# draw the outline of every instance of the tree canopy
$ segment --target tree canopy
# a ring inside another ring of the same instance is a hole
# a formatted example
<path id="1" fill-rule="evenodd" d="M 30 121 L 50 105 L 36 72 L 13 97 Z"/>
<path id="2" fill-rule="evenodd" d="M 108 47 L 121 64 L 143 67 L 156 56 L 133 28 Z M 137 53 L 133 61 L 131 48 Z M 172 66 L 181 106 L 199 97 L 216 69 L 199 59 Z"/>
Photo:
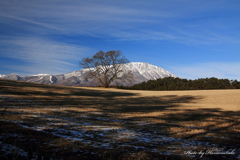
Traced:
<path id="1" fill-rule="evenodd" d="M 87 69 L 85 73 L 85 75 L 86 73 L 88 78 L 95 78 L 103 87 L 107 88 L 114 80 L 127 82 L 127 81 L 131 82 L 133 79 L 132 71 L 126 69 L 124 64 L 129 63 L 129 60 L 123 55 L 121 51 L 117 50 L 119 51 L 112 50 L 112 51 L 105 52 L 101 51 L 97 52 L 93 57 L 89 58 L 90 57 L 84 58 L 79 62 L 80 67 Z"/>

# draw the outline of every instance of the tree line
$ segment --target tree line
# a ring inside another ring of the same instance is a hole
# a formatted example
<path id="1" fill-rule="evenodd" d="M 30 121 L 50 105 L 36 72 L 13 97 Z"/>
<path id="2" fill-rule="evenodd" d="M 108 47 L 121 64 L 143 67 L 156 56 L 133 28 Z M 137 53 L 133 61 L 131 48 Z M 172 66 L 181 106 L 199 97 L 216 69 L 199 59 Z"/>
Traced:
<path id="1" fill-rule="evenodd" d="M 166 78 L 162 78 L 154 80 L 150 80 L 146 82 L 143 82 L 139 84 L 134 84 L 136 85 L 128 87 L 122 86 L 117 87 L 120 88 L 125 89 L 142 90 L 199 90 L 218 89 L 240 89 L 240 82 L 236 80 L 222 79 L 218 79 L 214 77 L 210 78 L 201 78 L 193 80 L 184 79 L 171 77 L 164 77 Z"/>

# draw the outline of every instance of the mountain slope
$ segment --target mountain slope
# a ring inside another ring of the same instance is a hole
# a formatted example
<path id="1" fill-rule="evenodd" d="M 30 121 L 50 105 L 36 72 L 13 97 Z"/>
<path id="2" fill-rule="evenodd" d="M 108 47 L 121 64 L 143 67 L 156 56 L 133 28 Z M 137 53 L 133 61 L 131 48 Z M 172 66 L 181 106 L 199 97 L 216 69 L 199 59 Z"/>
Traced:
<path id="1" fill-rule="evenodd" d="M 96 86 L 100 85 L 98 81 L 93 79 L 88 79 L 84 73 L 86 72 L 86 68 L 81 70 L 75 71 L 64 74 L 58 75 L 52 75 L 42 74 L 31 76 L 27 76 L 23 77 L 16 74 L 12 74 L 5 76 L 4 76 L 0 78 L 7 79 L 25 81 L 31 82 L 35 82 L 47 84 L 65 85 L 68 86 Z M 132 70 L 133 73 L 133 77 L 134 81 L 130 83 L 125 83 L 113 81 L 110 85 L 124 85 L 129 86 L 140 83 L 144 81 L 147 81 L 151 79 L 154 80 L 159 78 L 170 77 L 178 77 L 166 70 L 160 67 L 152 65 L 148 63 L 136 62 L 132 62 L 124 65 L 127 70 Z"/>
<path id="2" fill-rule="evenodd" d="M 138 72 L 141 75 L 145 78 L 149 80 L 150 79 L 156 79 L 166 77 L 178 77 L 168 71 L 160 67 L 152 65 L 148 63 L 135 62 L 131 62 L 131 63 L 126 64 L 126 69 L 131 70 L 133 70 L 134 73 Z"/>
<path id="3" fill-rule="evenodd" d="M 4 79 L 15 80 L 21 81 L 25 81 L 25 78 L 24 77 L 14 73 L 9 75 L 3 76 L 0 78 Z"/>

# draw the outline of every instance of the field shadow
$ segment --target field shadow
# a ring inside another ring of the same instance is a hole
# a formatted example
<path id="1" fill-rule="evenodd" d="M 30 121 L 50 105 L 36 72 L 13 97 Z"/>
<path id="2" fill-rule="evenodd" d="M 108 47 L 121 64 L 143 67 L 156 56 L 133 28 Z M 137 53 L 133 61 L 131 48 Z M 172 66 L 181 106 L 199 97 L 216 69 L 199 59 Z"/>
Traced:
<path id="1" fill-rule="evenodd" d="M 102 91 L 104 90 L 85 89 L 81 87 L 81 88 L 63 86 L 42 84 L 17 81 L 6 80 L 0 79 L 0 92 L 1 92 L 14 95 L 22 96 L 26 96 L 29 98 L 34 97 L 38 97 L 39 100 L 57 99 L 58 97 L 62 97 L 66 98 L 76 96 L 80 96 L 79 99 L 82 96 L 96 98 L 102 97 L 107 98 L 105 97 L 112 98 L 122 96 L 129 96 L 138 95 L 133 93 L 119 92 L 115 92 L 110 90 Z M 40 97 L 42 96 L 43 98 Z"/>
<path id="2" fill-rule="evenodd" d="M 159 111 L 172 110 L 185 103 L 193 103 L 197 100 L 202 98 L 198 97 L 190 96 L 182 96 L 173 95 L 169 96 L 164 96 L 144 97 L 130 97 L 122 99 L 109 99 L 103 100 L 99 103 L 103 105 L 98 107 L 98 108 L 107 113 L 146 113 L 155 112 Z"/>
<path id="3" fill-rule="evenodd" d="M 161 143 L 162 148 L 166 147 L 172 144 L 186 140 L 196 140 L 200 142 L 209 142 L 220 146 L 227 147 L 240 148 L 240 131 L 240 111 L 225 111 L 218 108 L 207 108 L 179 109 L 180 106 L 186 104 L 194 104 L 205 97 L 187 95 L 183 96 L 174 95 L 162 96 L 153 96 L 141 97 L 136 93 L 128 93 L 120 90 L 116 92 L 109 90 L 99 90 L 57 86 L 37 84 L 0 80 L 0 92 L 19 97 L 21 101 L 8 98 L 1 99 L 1 107 L 14 107 L 18 106 L 22 108 L 31 108 L 35 109 L 44 107 L 55 108 L 55 110 L 47 113 L 40 113 L 38 117 L 30 119 L 26 118 L 30 115 L 35 115 L 35 113 L 24 113 L 26 121 L 35 125 L 36 121 L 41 121 L 41 125 L 45 126 L 50 122 L 40 119 L 45 116 L 63 118 L 74 121 L 85 117 L 79 117 L 79 115 L 83 115 L 87 112 L 92 114 L 85 119 L 92 123 L 96 123 L 100 126 L 104 126 L 109 121 L 108 126 L 115 126 L 128 129 L 137 133 L 140 130 L 147 133 L 152 134 L 155 128 L 158 132 L 156 133 L 175 138 L 174 140 Z M 44 136 L 51 138 L 51 141 L 57 140 L 59 146 L 54 146 L 54 149 L 62 148 L 69 148 L 66 150 L 61 150 L 60 156 L 66 157 L 72 155 L 82 154 L 83 152 L 73 153 L 73 147 L 69 144 L 65 138 L 51 135 L 49 130 L 42 130 L 49 131 L 49 134 L 39 135 L 41 132 L 31 132 L 30 129 L 22 128 L 10 122 L 3 122 L 5 128 L 0 131 L 2 133 L 10 133 L 12 134 L 16 132 L 20 134 L 25 135 L 26 139 L 34 137 L 35 134 L 39 136 L 38 145 L 43 146 L 43 150 L 48 153 L 53 152 L 51 148 L 45 144 Z M 78 150 L 89 150 L 95 152 L 95 149 L 81 143 Z M 10 138 L 6 140 L 13 145 L 16 141 L 23 146 L 25 145 L 18 139 L 11 140 Z M 4 115 L 21 114 L 16 112 L 5 110 Z M 159 148 L 159 144 L 151 145 L 144 144 L 145 147 Z M 129 118 L 119 117 L 118 114 L 126 114 L 133 116 Z M 61 127 L 67 128 L 74 124 L 62 124 Z M 110 119 L 118 119 L 119 123 L 112 123 Z M 92 159 L 96 158 L 88 151 L 86 156 L 91 156 Z M 51 124 L 56 124 L 60 121 L 51 120 Z M 146 120 L 151 121 L 151 125 L 148 123 L 141 123 Z M 163 113 L 162 115 L 150 114 L 156 112 Z M 33 144 L 29 139 L 28 143 L 32 146 Z M 24 100 L 30 100 L 25 105 Z M 142 124 L 137 127 L 138 121 Z M 220 159 L 217 156 L 211 159 Z M 221 137 L 226 137 L 229 139 L 221 139 Z M 33 147 L 34 151 L 40 150 Z M 204 125 L 198 125 L 198 123 L 204 123 Z M 180 131 L 181 137 L 177 137 Z M 207 134 L 215 134 L 212 137 Z M 108 117 L 105 115 L 112 115 L 112 117 Z M 118 143 L 122 145 L 125 141 Z M 102 113 L 92 113 L 96 111 Z M 29 136 L 27 132 L 32 133 Z M 177 130 L 172 130 L 177 127 Z M 62 108 L 65 108 L 63 112 Z M 137 114 L 143 114 L 140 116 Z"/>
<path id="4" fill-rule="evenodd" d="M 24 99 L 32 100 L 35 102 L 39 102 L 39 104 L 47 105 L 51 107 L 62 106 L 66 107 L 89 108 L 95 108 L 105 113 L 120 113 L 143 112 L 147 113 L 150 112 L 161 111 L 176 107 L 184 103 L 194 103 L 203 97 L 198 97 L 189 95 L 185 96 L 170 95 L 164 96 L 139 97 L 139 93 L 132 93 L 126 92 L 119 90 L 118 91 L 90 89 L 67 87 L 51 85 L 39 84 L 24 82 L 20 82 L 5 80 L 0 80 L 0 88 L 2 93 L 17 96 Z M 16 105 L 16 103 L 22 104 L 19 102 L 6 100 L 1 103 L 6 103 L 9 105 Z"/>

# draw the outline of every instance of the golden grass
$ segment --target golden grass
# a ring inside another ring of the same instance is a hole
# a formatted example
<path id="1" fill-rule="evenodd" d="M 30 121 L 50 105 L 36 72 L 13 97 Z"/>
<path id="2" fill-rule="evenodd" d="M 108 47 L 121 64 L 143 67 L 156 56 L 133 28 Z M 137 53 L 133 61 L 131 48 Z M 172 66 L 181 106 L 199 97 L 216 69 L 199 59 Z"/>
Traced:
<path id="1" fill-rule="evenodd" d="M 139 132 L 146 133 L 154 131 L 159 134 L 166 135 L 173 138 L 209 142 L 220 145 L 234 147 L 238 147 L 240 131 L 240 90 L 207 90 L 185 91 L 151 91 L 129 90 L 123 90 L 111 88 L 69 87 L 39 84 L 35 83 L 20 82 L 4 80 L 0 80 L 0 100 L 1 106 L 0 110 L 1 114 L 0 118 L 1 120 L 26 124 L 30 127 L 41 126 L 49 130 L 57 128 L 68 128 L 72 126 L 71 130 L 83 130 L 87 132 L 91 132 L 106 130 L 112 130 L 107 137 L 115 141 L 115 143 L 124 143 L 131 140 L 138 146 L 143 145 L 147 148 L 149 144 L 142 142 L 137 142 L 133 136 Z M 173 153 L 181 153 L 182 148 L 178 145 L 182 143 L 177 141 L 172 143 L 161 144 L 165 147 L 155 146 L 155 149 L 163 151 L 167 150 L 166 147 L 171 149 Z M 71 146 L 68 140 L 62 139 L 54 139 L 51 145 L 62 146 Z M 117 133 L 113 131 L 125 128 L 135 132 Z M 90 147 L 85 143 L 79 145 L 84 148 Z M 55 124 L 46 126 L 51 120 Z M 194 148 L 192 145 L 184 149 L 190 149 Z M 71 123 L 65 119 L 73 119 Z M 205 148 L 201 145 L 198 149 Z M 97 134 L 92 137 L 98 138 Z M 85 123 L 90 124 L 82 126 Z M 154 139 L 151 143 L 155 143 Z M 65 134 L 71 134 L 70 132 Z"/>

